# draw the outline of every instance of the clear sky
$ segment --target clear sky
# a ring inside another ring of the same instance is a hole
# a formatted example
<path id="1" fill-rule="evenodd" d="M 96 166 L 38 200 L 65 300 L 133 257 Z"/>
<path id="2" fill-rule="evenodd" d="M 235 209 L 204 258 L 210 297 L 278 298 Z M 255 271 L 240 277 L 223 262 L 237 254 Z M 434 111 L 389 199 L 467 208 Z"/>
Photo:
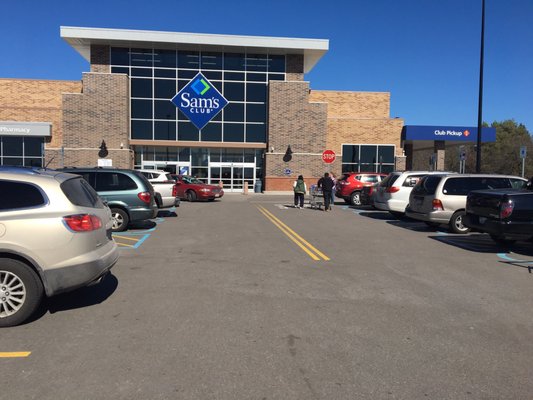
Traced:
<path id="1" fill-rule="evenodd" d="M 408 125 L 477 126 L 481 17 L 481 0 L 241 0 L 84 0 L 50 0 L 42 1 L 20 0 L 0 0 L 2 34 L 0 42 L 0 78 L 24 78 L 78 80 L 89 67 L 83 58 L 59 37 L 60 26 L 68 26 L 267 36 L 329 39 L 330 49 L 306 77 L 313 89 L 326 90 L 391 92 L 391 116 L 403 118 Z M 486 0 L 483 120 L 489 122 L 511 119 L 524 124 L 533 134 L 533 0 Z"/>

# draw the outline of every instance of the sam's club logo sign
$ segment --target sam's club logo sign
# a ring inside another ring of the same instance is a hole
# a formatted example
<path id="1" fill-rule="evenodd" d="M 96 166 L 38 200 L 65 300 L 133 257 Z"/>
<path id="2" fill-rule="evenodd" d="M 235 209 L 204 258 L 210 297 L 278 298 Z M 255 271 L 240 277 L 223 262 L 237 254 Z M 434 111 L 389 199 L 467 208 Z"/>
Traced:
<path id="1" fill-rule="evenodd" d="M 193 124 L 200 130 L 229 103 L 208 80 L 199 72 L 189 83 L 172 98 L 173 104 L 188 117 Z"/>

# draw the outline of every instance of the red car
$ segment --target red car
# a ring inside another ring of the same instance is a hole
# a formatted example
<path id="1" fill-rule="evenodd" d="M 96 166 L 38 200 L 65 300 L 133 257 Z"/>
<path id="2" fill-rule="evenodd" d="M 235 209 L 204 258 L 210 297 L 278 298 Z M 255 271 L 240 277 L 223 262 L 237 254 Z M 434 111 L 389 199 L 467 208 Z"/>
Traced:
<path id="1" fill-rule="evenodd" d="M 181 199 L 186 199 L 191 202 L 199 200 L 204 200 L 213 201 L 217 198 L 221 198 L 224 194 L 223 189 L 218 186 L 206 184 L 194 177 L 183 175 L 173 175 L 172 176 L 176 181 L 176 186 L 177 196 Z"/>
<path id="2" fill-rule="evenodd" d="M 373 184 L 381 182 L 388 174 L 376 173 L 344 173 L 342 177 L 337 181 L 336 190 L 336 197 L 344 199 L 346 203 L 350 203 L 353 205 L 357 206 L 361 205 L 361 192 L 364 187 L 373 185 Z"/>

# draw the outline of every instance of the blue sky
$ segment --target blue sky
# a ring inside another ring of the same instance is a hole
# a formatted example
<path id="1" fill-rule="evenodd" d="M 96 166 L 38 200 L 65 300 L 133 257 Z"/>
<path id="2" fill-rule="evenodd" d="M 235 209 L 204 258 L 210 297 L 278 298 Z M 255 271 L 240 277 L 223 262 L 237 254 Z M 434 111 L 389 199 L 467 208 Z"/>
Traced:
<path id="1" fill-rule="evenodd" d="M 384 91 L 391 93 L 391 116 L 403 118 L 408 125 L 437 125 L 476 126 L 477 120 L 481 15 L 481 0 L 272 0 L 268 1 L 206 0 L 153 0 L 149 2 L 137 0 L 64 0 L 33 1 L 29 0 L 2 0 L 2 38 L 0 42 L 0 78 L 22 78 L 79 80 L 88 66 L 84 59 L 59 37 L 59 26 L 73 26 L 206 33 L 330 39 L 330 49 L 307 76 L 313 90 Z M 511 119 L 524 124 L 533 134 L 533 0 L 486 0 L 485 65 L 483 120 L 489 122 Z"/>

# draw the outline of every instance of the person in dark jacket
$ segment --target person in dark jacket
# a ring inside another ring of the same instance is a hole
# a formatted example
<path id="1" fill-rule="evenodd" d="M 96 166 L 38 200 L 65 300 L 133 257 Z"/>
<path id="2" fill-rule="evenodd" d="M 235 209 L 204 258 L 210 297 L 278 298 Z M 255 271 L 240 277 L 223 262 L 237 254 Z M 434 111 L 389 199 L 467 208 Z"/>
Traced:
<path id="1" fill-rule="evenodd" d="M 324 177 L 320 178 L 317 184 L 318 188 L 321 188 L 323 193 L 324 201 L 324 211 L 328 211 L 331 210 L 330 201 L 331 203 L 331 197 L 334 185 L 334 183 L 328 172 L 324 173 Z"/>
<path id="2" fill-rule="evenodd" d="M 294 198 L 294 207 L 296 208 L 300 208 L 300 209 L 304 207 L 304 197 L 307 191 L 307 188 L 302 175 L 299 175 L 297 180 L 293 182 Z"/>

